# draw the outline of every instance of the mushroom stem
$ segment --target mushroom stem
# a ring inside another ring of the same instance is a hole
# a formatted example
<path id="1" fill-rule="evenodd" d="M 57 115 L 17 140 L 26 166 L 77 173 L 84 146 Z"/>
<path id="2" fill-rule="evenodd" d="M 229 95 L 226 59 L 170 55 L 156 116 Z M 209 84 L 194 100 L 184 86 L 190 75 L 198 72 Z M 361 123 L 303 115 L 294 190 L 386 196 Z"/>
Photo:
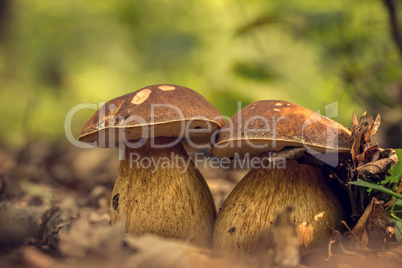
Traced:
<path id="1" fill-rule="evenodd" d="M 238 255 L 254 255 L 258 238 L 262 230 L 271 226 L 275 219 L 276 215 L 289 206 L 293 207 L 292 219 L 297 227 L 297 234 L 301 250 L 310 249 L 327 243 L 331 235 L 331 227 L 340 230 L 342 226 L 340 221 L 345 218 L 342 206 L 328 185 L 320 169 L 306 164 L 300 164 L 293 160 L 287 160 L 286 168 L 264 169 L 252 169 L 232 191 L 224 203 L 217 217 L 213 238 L 213 247 L 223 253 Z"/>
<path id="2" fill-rule="evenodd" d="M 177 139 L 160 137 L 148 140 L 141 148 L 133 149 L 126 146 L 125 160 L 121 161 L 113 191 L 110 211 L 112 224 L 123 219 L 127 231 L 136 234 L 150 233 L 169 238 L 175 238 L 189 241 L 201 246 L 207 247 L 211 245 L 212 233 L 216 212 L 215 207 L 211 193 L 206 182 L 185 151 L 180 142 L 166 148 L 153 148 L 151 141 L 159 145 L 172 143 Z"/>

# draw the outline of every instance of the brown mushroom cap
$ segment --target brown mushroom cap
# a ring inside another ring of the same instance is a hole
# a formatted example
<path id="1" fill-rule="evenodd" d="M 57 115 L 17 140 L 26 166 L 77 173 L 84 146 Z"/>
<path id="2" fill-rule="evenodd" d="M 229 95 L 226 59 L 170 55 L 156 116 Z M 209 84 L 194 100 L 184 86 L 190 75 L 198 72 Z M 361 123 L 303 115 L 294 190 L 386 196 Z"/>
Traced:
<path id="1" fill-rule="evenodd" d="M 286 101 L 280 100 L 261 100 L 248 105 L 227 121 L 220 131 L 218 139 L 212 149 L 212 154 L 218 157 L 233 157 L 236 153 L 241 156 L 248 153 L 252 156 L 258 155 L 267 151 L 278 151 L 287 146 L 300 147 L 304 146 L 319 153 L 337 152 L 340 153 L 349 153 L 351 145 L 350 132 L 347 128 L 332 120 L 310 110 Z"/>
<path id="2" fill-rule="evenodd" d="M 144 137 L 150 138 L 155 137 L 177 137 L 184 136 L 186 130 L 190 130 L 188 133 L 188 137 L 205 141 L 206 136 L 210 137 L 211 134 L 222 126 L 225 122 L 218 110 L 202 96 L 198 93 L 188 88 L 175 85 L 162 84 L 145 87 L 135 92 L 127 94 L 111 100 L 104 104 L 88 121 L 81 130 L 78 140 L 90 143 L 94 143 L 98 146 L 103 147 L 113 147 L 123 140 L 135 140 Z M 110 135 L 114 135 L 111 142 L 109 142 Z M 121 138 L 119 135 L 120 131 L 124 134 Z"/>

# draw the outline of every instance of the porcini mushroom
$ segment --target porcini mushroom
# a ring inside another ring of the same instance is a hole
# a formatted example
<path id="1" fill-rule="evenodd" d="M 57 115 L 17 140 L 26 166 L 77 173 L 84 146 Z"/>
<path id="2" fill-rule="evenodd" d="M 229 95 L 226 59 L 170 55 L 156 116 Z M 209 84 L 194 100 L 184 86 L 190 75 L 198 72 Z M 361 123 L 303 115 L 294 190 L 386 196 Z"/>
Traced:
<path id="1" fill-rule="evenodd" d="M 261 231 L 271 225 L 277 214 L 289 206 L 294 208 L 292 216 L 297 228 L 297 233 L 301 250 L 310 249 L 328 242 L 331 234 L 331 228 L 341 229 L 341 220 L 345 217 L 341 204 L 327 183 L 320 168 L 305 164 L 301 164 L 294 160 L 281 159 L 280 165 L 268 165 L 263 162 L 251 169 L 233 190 L 225 201 L 216 219 L 213 238 L 213 247 L 221 252 L 238 255 L 251 255 L 255 252 L 257 240 Z M 309 153 L 318 157 L 329 156 L 323 160 L 333 161 L 338 154 L 347 154 L 350 150 L 350 131 L 346 128 L 334 121 L 304 108 L 286 101 L 271 100 L 255 102 L 245 107 L 230 119 L 222 128 L 216 142 L 212 148 L 212 154 L 220 158 L 227 157 L 238 161 L 258 157 L 261 161 L 274 159 L 272 152 L 279 151 L 286 147 L 305 147 Z"/>
<path id="2" fill-rule="evenodd" d="M 174 85 L 153 85 L 114 99 L 107 102 L 94 114 L 84 126 L 79 137 L 80 141 L 89 142 L 101 147 L 113 147 L 118 145 L 125 148 L 125 158 L 121 160 L 117 177 L 114 185 L 110 207 L 111 223 L 123 220 L 127 231 L 135 234 L 152 233 L 162 237 L 182 239 L 203 246 L 209 246 L 211 242 L 213 225 L 216 214 L 215 207 L 211 193 L 204 179 L 188 156 L 181 143 L 184 139 L 189 145 L 198 146 L 208 144 L 212 134 L 223 125 L 224 121 L 218 110 L 197 92 L 185 87 Z"/>

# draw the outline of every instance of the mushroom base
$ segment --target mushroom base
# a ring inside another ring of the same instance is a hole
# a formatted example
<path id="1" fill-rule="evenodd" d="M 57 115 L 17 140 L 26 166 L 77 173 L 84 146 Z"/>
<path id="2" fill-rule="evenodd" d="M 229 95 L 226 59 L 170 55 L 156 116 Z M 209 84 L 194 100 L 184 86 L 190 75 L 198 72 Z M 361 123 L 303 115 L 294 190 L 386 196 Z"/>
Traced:
<path id="1" fill-rule="evenodd" d="M 294 159 L 286 162 L 286 169 L 255 169 L 250 171 L 233 190 L 225 201 L 217 217 L 213 237 L 213 247 L 222 253 L 231 254 L 238 256 L 251 255 L 255 254 L 257 241 L 262 230 L 270 227 L 275 220 L 277 214 L 281 212 L 288 206 L 294 207 L 290 218 L 295 224 L 300 247 L 302 251 L 320 246 L 327 245 L 332 231 L 330 227 L 338 230 L 342 229 L 341 220 L 345 218 L 342 206 L 328 185 L 320 169 L 306 164 L 299 164 Z"/>
<path id="2" fill-rule="evenodd" d="M 167 148 L 156 149 L 151 146 L 150 139 L 145 145 L 138 149 L 126 148 L 125 160 L 121 161 L 117 178 L 114 186 L 110 208 L 111 222 L 124 221 L 126 230 L 131 233 L 140 234 L 149 233 L 158 235 L 162 237 L 186 240 L 201 246 L 211 246 L 213 226 L 216 215 L 215 207 L 211 193 L 204 179 L 184 150 L 180 142 Z M 155 138 L 154 140 L 158 145 L 171 143 L 176 139 L 170 138 Z"/>

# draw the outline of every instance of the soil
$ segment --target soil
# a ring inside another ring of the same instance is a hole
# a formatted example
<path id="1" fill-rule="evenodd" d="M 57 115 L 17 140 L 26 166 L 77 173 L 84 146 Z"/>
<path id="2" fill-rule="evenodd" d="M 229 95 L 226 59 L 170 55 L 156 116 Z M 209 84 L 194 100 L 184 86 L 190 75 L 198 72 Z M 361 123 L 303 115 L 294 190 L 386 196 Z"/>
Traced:
<path id="1" fill-rule="evenodd" d="M 346 242 L 342 244 L 343 235 L 328 242 L 328 247 L 304 253 L 296 262 L 263 263 L 258 259 L 252 257 L 241 261 L 222 256 L 208 248 L 197 248 L 184 241 L 167 240 L 151 235 L 137 236 L 125 233 L 124 228 L 121 224 L 111 225 L 109 213 L 112 190 L 119 163 L 117 149 L 84 149 L 76 148 L 69 144 L 34 141 L 20 148 L 0 148 L 0 267 L 116 267 L 286 267 L 286 263 L 290 263 L 294 267 L 382 267 L 399 267 L 402 260 L 402 247 L 391 236 L 381 247 L 374 249 L 361 249 L 357 247 L 348 247 Z M 247 170 L 227 170 L 206 168 L 200 163 L 199 168 L 211 189 L 218 211 L 228 194 L 247 172 Z M 281 253 L 283 259 L 290 258 L 285 251 Z M 204 151 L 204 156 L 209 157 L 208 152 Z"/>

